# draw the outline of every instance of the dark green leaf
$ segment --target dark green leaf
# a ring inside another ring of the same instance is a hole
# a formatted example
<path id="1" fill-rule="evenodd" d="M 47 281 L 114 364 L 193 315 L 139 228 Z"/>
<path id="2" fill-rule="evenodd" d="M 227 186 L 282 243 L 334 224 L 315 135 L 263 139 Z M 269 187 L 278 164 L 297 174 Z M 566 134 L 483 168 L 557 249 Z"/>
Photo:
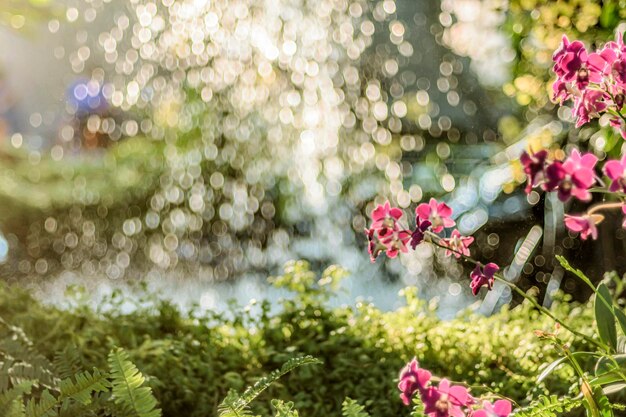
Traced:
<path id="1" fill-rule="evenodd" d="M 600 339 L 606 344 L 615 349 L 617 345 L 617 337 L 615 319 L 612 307 L 612 300 L 610 292 L 604 283 L 602 283 L 597 287 L 595 299 L 595 307 L 594 305 L 596 322 Z"/>

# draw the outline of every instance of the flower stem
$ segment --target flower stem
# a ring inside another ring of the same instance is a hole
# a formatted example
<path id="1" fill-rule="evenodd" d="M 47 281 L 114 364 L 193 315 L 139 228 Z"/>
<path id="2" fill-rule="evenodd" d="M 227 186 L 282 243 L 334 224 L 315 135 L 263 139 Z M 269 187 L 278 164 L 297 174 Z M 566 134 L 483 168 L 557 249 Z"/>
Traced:
<path id="1" fill-rule="evenodd" d="M 593 206 L 587 211 L 587 214 L 590 215 L 596 212 L 603 210 L 613 209 L 620 208 L 625 204 L 621 202 L 615 202 L 613 203 L 600 203 Z"/>
<path id="2" fill-rule="evenodd" d="M 519 295 L 530 302 L 532 306 L 538 309 L 542 313 L 549 317 L 554 321 L 560 324 L 564 328 L 574 335 L 583 339 L 589 343 L 598 347 L 604 350 L 607 350 L 607 346 L 589 336 L 577 331 L 558 318 L 548 309 L 537 302 L 533 297 L 529 295 L 516 285 L 499 274 L 495 274 L 494 279 L 508 286 Z M 449 250 L 459 255 L 465 261 L 481 267 L 482 263 L 452 248 L 443 245 L 439 242 L 442 238 L 434 233 L 428 231 L 424 233 L 431 238 L 431 242 L 436 246 Z"/>

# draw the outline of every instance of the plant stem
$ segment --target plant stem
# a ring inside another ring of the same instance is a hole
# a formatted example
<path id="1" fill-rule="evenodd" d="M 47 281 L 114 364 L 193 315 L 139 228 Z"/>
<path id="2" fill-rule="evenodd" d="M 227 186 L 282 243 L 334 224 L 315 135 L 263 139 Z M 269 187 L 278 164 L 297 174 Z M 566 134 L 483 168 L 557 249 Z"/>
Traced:
<path id="1" fill-rule="evenodd" d="M 589 336 L 577 331 L 555 316 L 551 311 L 540 304 L 531 296 L 529 295 L 516 285 L 498 274 L 494 274 L 494 279 L 503 283 L 510 287 L 514 291 L 528 301 L 542 313 L 549 317 L 560 325 L 574 335 L 583 339 L 589 343 L 598 347 L 604 350 L 607 350 L 607 346 Z M 429 236 L 432 244 L 458 254 L 463 260 L 478 266 L 483 266 L 482 263 L 452 248 L 450 248 L 440 243 L 442 238 L 434 233 L 427 231 L 426 230 L 425 235 Z"/>
<path id="2" fill-rule="evenodd" d="M 593 206 L 587 211 L 587 214 L 590 215 L 598 211 L 611 209 L 620 208 L 624 205 L 622 202 L 615 202 L 613 203 L 600 203 Z"/>

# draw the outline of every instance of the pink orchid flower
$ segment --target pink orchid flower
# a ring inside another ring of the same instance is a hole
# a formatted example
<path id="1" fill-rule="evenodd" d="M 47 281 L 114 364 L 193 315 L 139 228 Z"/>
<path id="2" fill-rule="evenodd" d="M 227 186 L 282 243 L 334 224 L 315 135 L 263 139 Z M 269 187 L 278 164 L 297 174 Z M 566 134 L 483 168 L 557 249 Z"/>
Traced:
<path id="1" fill-rule="evenodd" d="M 625 230 L 626 228 L 626 204 L 622 206 L 622 211 L 624 215 L 624 220 L 622 224 L 622 226 Z"/>
<path id="2" fill-rule="evenodd" d="M 444 228 L 453 227 L 456 223 L 451 219 L 452 209 L 443 202 L 439 203 L 435 198 L 431 198 L 429 202 L 420 204 L 416 209 L 416 214 L 420 219 L 427 220 L 431 222 L 433 232 L 437 233 L 441 232 Z"/>
<path id="3" fill-rule="evenodd" d="M 418 215 L 416 218 L 416 229 L 412 232 L 410 244 L 411 248 L 414 249 L 426 238 L 426 231 L 432 227 L 431 223 L 427 220 L 421 220 Z"/>
<path id="4" fill-rule="evenodd" d="M 474 238 L 470 236 L 462 236 L 460 232 L 456 229 L 452 231 L 450 238 L 444 238 L 440 240 L 441 245 L 447 247 L 445 254 L 447 256 L 454 255 L 458 259 L 463 255 L 468 256 L 470 255 L 469 246 L 474 240 Z"/>
<path id="5" fill-rule="evenodd" d="M 587 63 L 589 68 L 600 73 L 604 78 L 612 77 L 618 84 L 622 84 L 626 83 L 626 67 L 624 46 L 622 33 L 618 33 L 616 41 L 607 42 L 602 49 L 597 52 L 588 55 Z"/>
<path id="6" fill-rule="evenodd" d="M 567 160 L 563 163 L 556 161 L 549 165 L 545 171 L 546 181 L 542 187 L 547 191 L 552 191 L 558 188 L 558 196 L 561 201 L 567 201 L 572 195 L 582 201 L 588 201 L 592 198 L 589 189 L 595 182 L 595 173 L 594 168 L 597 161 L 597 157 L 589 152 L 583 155 L 575 149 Z"/>
<path id="7" fill-rule="evenodd" d="M 395 258 L 399 252 L 408 252 L 407 244 L 411 238 L 411 232 L 400 227 L 399 220 L 403 215 L 403 211 L 398 208 L 392 207 L 388 201 L 382 205 L 378 205 L 371 213 L 372 221 L 370 228 L 365 230 L 368 241 L 368 251 L 371 262 L 374 262 L 380 253 L 385 252 L 388 257 Z"/>
<path id="8" fill-rule="evenodd" d="M 462 407 L 466 407 L 474 403 L 473 399 L 466 388 L 461 386 L 451 386 L 447 379 L 442 379 L 437 388 L 430 387 L 422 393 L 422 401 L 425 407 L 424 412 L 428 417 L 466 417 Z"/>
<path id="9" fill-rule="evenodd" d="M 552 85 L 553 94 L 552 99 L 555 102 L 561 104 L 565 101 L 569 99 L 572 95 L 569 84 L 558 77 Z"/>
<path id="10" fill-rule="evenodd" d="M 405 253 L 409 251 L 407 245 L 411 238 L 411 233 L 407 230 L 390 230 L 387 234 L 383 236 L 379 236 L 381 244 L 385 247 L 385 252 L 388 258 L 395 258 L 400 252 Z"/>
<path id="11" fill-rule="evenodd" d="M 581 69 L 586 69 L 586 64 L 588 55 L 584 45 L 581 41 L 575 41 L 570 43 L 567 37 L 563 36 L 561 45 L 553 55 L 553 60 L 555 64 L 553 69 L 557 76 L 565 81 L 570 82 L 576 80 L 579 76 Z"/>
<path id="12" fill-rule="evenodd" d="M 581 240 L 586 240 L 590 235 L 595 240 L 598 236 L 598 231 L 596 226 L 604 220 L 604 216 L 597 214 L 570 215 L 566 214 L 564 220 L 565 226 L 571 231 L 580 233 Z"/>
<path id="13" fill-rule="evenodd" d="M 395 226 L 397 221 L 402 217 L 403 213 L 401 209 L 395 207 L 391 207 L 389 201 L 385 201 L 384 205 L 379 205 L 372 211 L 371 216 L 373 222 L 371 226 L 372 229 L 391 228 Z"/>
<path id="14" fill-rule="evenodd" d="M 544 170 L 546 165 L 548 154 L 547 150 L 542 150 L 535 153 L 527 153 L 525 150 L 520 157 L 520 161 L 527 176 L 528 180 L 525 192 L 529 193 L 535 186 L 539 185 L 544 178 Z"/>
<path id="15" fill-rule="evenodd" d="M 600 117 L 600 113 L 606 110 L 608 106 L 607 101 L 609 97 L 604 91 L 601 91 L 588 89 L 586 90 L 574 100 L 573 116 L 576 117 L 576 127 L 580 127 L 588 122 L 593 118 Z"/>
<path id="16" fill-rule="evenodd" d="M 498 400 L 493 404 L 487 401 L 483 401 L 483 408 L 479 410 L 474 411 L 471 415 L 471 417 L 507 417 L 511 414 L 512 410 L 512 405 L 510 401 L 506 400 Z"/>
<path id="17" fill-rule="evenodd" d="M 605 163 L 604 167 L 604 171 L 608 177 L 612 180 L 609 190 L 612 192 L 620 191 L 621 192 L 626 193 L 626 155 L 624 155 L 620 161 L 616 160 L 611 160 Z"/>
<path id="18" fill-rule="evenodd" d="M 409 405 L 414 394 L 419 391 L 421 393 L 426 390 L 427 386 L 430 381 L 432 375 L 429 371 L 420 368 L 417 359 L 413 358 L 401 371 L 399 379 L 398 388 L 401 392 L 400 397 L 405 405 Z"/>
<path id="19" fill-rule="evenodd" d="M 499 266 L 494 263 L 488 263 L 481 269 L 480 265 L 477 265 L 474 270 L 470 274 L 471 282 L 470 286 L 472 290 L 473 295 L 475 296 L 479 293 L 480 288 L 486 285 L 489 291 L 493 286 L 495 273 L 500 269 Z"/>

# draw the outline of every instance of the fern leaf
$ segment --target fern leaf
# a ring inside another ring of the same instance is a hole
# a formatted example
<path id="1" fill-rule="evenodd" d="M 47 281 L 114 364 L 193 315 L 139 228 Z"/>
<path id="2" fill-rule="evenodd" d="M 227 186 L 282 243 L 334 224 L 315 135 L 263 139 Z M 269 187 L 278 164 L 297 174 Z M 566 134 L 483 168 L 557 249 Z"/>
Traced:
<path id="1" fill-rule="evenodd" d="M 10 325 L 0 318 L 0 358 L 3 363 L 3 376 L 0 380 L 0 388 L 7 389 L 7 383 L 6 378 L 8 377 L 11 384 L 16 385 L 27 380 L 32 380 L 41 385 L 47 388 L 52 389 L 58 382 L 52 371 L 53 366 L 49 360 L 34 349 L 33 344 L 21 328 Z"/>
<path id="2" fill-rule="evenodd" d="M 510 417 L 558 417 L 559 414 L 570 411 L 575 408 L 580 406 L 583 400 L 567 397 L 558 398 L 555 394 L 551 396 L 542 396 L 528 406 L 517 410 Z"/>
<path id="3" fill-rule="evenodd" d="M 235 390 L 231 389 L 218 408 L 219 417 L 251 417 L 251 412 L 247 408 L 247 406 L 240 407 L 239 404 L 240 398 Z"/>
<path id="4" fill-rule="evenodd" d="M 299 417 L 298 411 L 294 409 L 294 402 L 288 402 L 286 403 L 280 400 L 275 399 L 270 402 L 272 406 L 276 411 L 275 417 Z"/>
<path id="5" fill-rule="evenodd" d="M 262 392 L 269 387 L 269 386 L 280 378 L 298 367 L 310 364 L 319 364 L 323 362 L 311 356 L 305 356 L 290 359 L 282 366 L 280 370 L 275 370 L 266 377 L 264 377 L 259 380 L 252 386 L 246 389 L 240 398 L 240 402 L 243 406 L 247 406 L 251 402 Z"/>
<path id="6" fill-rule="evenodd" d="M 365 407 L 357 402 L 357 401 L 350 398 L 347 396 L 342 404 L 342 417 L 371 417 L 368 413 L 364 411 Z"/>
<path id="7" fill-rule="evenodd" d="M 0 394 L 0 415 L 10 415 L 12 410 L 16 408 L 16 403 L 21 403 L 23 408 L 23 401 L 22 399 L 25 394 L 30 394 L 33 385 L 33 381 L 27 381 L 15 386 Z M 15 411 L 12 413 L 15 414 Z"/>
<path id="8" fill-rule="evenodd" d="M 64 349 L 56 353 L 53 362 L 54 369 L 59 377 L 63 379 L 69 378 L 81 371 L 81 363 L 80 352 L 75 345 L 69 345 Z"/>
<path id="9" fill-rule="evenodd" d="M 252 386 L 247 388 L 241 396 L 237 396 L 235 392 L 231 390 L 218 409 L 220 417 L 240 417 L 249 415 L 246 410 L 249 404 L 261 393 L 282 376 L 301 366 L 311 364 L 318 364 L 323 362 L 311 356 L 306 356 L 289 359 L 279 370 L 274 371 L 267 376 L 260 379 Z"/>
<path id="10" fill-rule="evenodd" d="M 60 383 L 60 394 L 62 400 L 72 399 L 86 405 L 91 402 L 91 396 L 93 392 L 107 392 L 109 384 L 106 378 L 106 375 L 94 368 L 93 373 L 86 372 L 78 373 L 74 376 L 75 383 L 71 378 L 64 379 Z"/>
<path id="11" fill-rule="evenodd" d="M 109 353 L 108 361 L 111 372 L 113 397 L 116 403 L 126 404 L 139 417 L 161 417 L 161 409 L 156 409 L 157 401 L 153 395 L 151 388 L 142 386 L 146 379 L 130 360 L 127 353 L 120 348 Z"/>
<path id="12" fill-rule="evenodd" d="M 25 413 L 27 417 L 52 417 L 56 416 L 56 409 L 58 405 L 59 400 L 52 395 L 48 390 L 44 390 L 41 395 L 40 399 L 37 403 L 35 399 L 29 400 L 26 406 Z"/>
<path id="13" fill-rule="evenodd" d="M 7 417 L 26 417 L 24 403 L 21 399 L 17 399 L 12 401 L 9 405 L 2 410 L 0 410 L 3 413 L 2 416 Z"/>

